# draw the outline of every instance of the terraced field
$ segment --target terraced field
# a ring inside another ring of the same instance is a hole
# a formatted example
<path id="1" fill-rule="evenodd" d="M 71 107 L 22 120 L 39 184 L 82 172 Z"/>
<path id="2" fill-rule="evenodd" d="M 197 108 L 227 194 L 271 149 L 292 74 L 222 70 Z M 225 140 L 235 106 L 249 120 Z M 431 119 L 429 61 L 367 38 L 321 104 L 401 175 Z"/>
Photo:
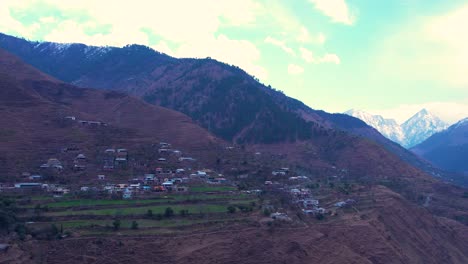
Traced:
<path id="1" fill-rule="evenodd" d="M 39 211 L 40 218 L 29 223 L 29 227 L 39 229 L 49 228 L 53 226 L 64 232 L 68 231 L 78 233 L 82 235 L 103 234 L 113 234 L 117 231 L 127 234 L 149 234 L 162 232 L 167 233 L 179 231 L 183 228 L 189 230 L 193 227 L 200 228 L 211 227 L 217 224 L 222 225 L 243 221 L 248 221 L 252 214 L 259 210 L 258 196 L 240 193 L 230 186 L 198 186 L 186 194 L 170 194 L 166 195 L 156 194 L 145 199 L 121 200 L 103 199 L 99 200 L 89 199 L 79 199 L 68 197 L 62 200 L 41 198 L 32 200 L 32 204 L 22 205 L 27 213 L 22 217 L 30 217 Z M 118 227 L 113 226 L 117 221 L 119 222 Z"/>

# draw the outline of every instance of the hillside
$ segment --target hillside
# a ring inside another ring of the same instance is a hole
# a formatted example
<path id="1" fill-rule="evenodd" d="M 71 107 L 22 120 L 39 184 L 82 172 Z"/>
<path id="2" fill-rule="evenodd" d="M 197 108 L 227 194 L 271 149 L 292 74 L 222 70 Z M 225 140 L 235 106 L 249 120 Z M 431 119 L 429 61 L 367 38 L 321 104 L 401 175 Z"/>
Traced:
<path id="1" fill-rule="evenodd" d="M 156 235 L 96 236 L 79 237 L 57 241 L 28 241 L 11 250 L 0 258 L 22 260 L 20 263 L 35 263 L 39 259 L 49 263 L 62 263 L 66 261 L 70 263 L 122 263 L 128 260 L 144 263 L 154 263 L 155 258 L 160 263 L 295 263 L 375 263 L 415 263 L 436 264 L 441 263 L 464 264 L 468 256 L 465 250 L 468 246 L 467 235 L 467 227 L 450 220 L 430 216 L 429 212 L 408 203 L 400 196 L 382 187 L 373 189 L 366 203 L 370 205 L 374 199 L 376 206 L 357 206 L 360 211 L 350 210 L 342 213 L 337 219 L 325 222 L 309 221 L 300 226 L 291 226 L 286 223 L 270 226 L 262 226 L 259 222 L 226 226 L 206 232 L 196 232 L 189 234 L 174 235 L 160 234 Z"/>
<path id="2" fill-rule="evenodd" d="M 420 144 L 411 149 L 411 150 L 420 155 L 442 169 L 455 172 L 468 173 L 468 119 L 464 119 L 445 130 L 435 134 Z"/>
<path id="3" fill-rule="evenodd" d="M 312 109 L 296 99 L 290 98 L 276 90 L 261 84 L 238 67 L 227 65 L 211 59 L 176 59 L 143 46 L 132 45 L 121 48 L 87 46 L 80 44 L 61 44 L 45 42 L 31 42 L 6 35 L 0 35 L 0 46 L 41 70 L 61 80 L 83 87 L 117 90 L 137 96 L 152 104 L 164 106 L 186 114 L 203 127 L 219 137 L 232 142 L 242 144 L 277 144 L 299 142 L 313 139 L 316 135 L 328 133 L 329 129 L 342 130 L 357 136 L 364 137 L 380 144 L 406 162 L 432 173 L 434 169 L 415 155 L 384 137 L 376 130 L 358 119 L 342 114 L 330 114 Z"/>
<path id="4" fill-rule="evenodd" d="M 1 161 L 3 173 L 7 172 L 11 176 L 37 167 L 49 158 L 60 154 L 61 149 L 69 147 L 77 147 L 88 153 L 94 153 L 93 148 L 101 148 L 119 146 L 130 148 L 135 148 L 153 144 L 162 141 L 168 141 L 203 157 L 206 153 L 209 161 L 213 162 L 215 158 L 211 152 L 222 142 L 192 122 L 187 116 L 165 108 L 148 104 L 136 98 L 120 93 L 112 91 L 108 92 L 90 89 L 80 89 L 53 79 L 25 64 L 15 57 L 0 49 L 0 100 L 2 104 L 1 111 L 2 119 L 1 123 L 0 143 L 5 154 Z M 79 124 L 78 119 L 90 121 L 103 122 L 108 125 L 91 126 Z M 65 120 L 66 115 L 77 117 L 76 121 Z"/>

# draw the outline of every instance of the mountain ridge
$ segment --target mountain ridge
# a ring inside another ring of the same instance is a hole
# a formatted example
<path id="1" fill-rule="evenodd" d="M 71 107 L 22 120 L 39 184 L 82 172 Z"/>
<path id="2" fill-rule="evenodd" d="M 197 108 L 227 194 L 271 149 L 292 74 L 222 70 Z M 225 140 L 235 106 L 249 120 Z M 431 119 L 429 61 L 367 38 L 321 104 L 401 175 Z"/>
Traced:
<path id="1" fill-rule="evenodd" d="M 356 110 L 352 109 L 345 112 L 345 114 L 359 118 L 371 126 L 375 128 L 385 136 L 391 140 L 401 145 L 406 148 L 410 148 L 422 142 L 433 134 L 445 129 L 449 126 L 439 118 L 431 113 L 427 110 L 423 109 L 418 112 L 401 124 L 399 124 L 393 119 L 386 119 L 379 115 L 374 115 L 361 110 Z"/>

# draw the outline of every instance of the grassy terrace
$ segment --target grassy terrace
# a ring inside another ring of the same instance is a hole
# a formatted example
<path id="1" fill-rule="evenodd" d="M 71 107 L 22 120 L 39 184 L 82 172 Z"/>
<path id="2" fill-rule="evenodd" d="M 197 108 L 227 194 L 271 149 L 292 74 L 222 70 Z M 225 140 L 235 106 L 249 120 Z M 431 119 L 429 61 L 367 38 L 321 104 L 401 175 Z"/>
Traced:
<path id="1" fill-rule="evenodd" d="M 232 195 L 221 195 L 219 194 L 215 195 L 198 194 L 194 195 L 180 195 L 162 196 L 161 198 L 151 199 L 123 200 L 99 200 L 87 199 L 67 200 L 55 202 L 47 203 L 43 205 L 52 208 L 83 207 L 94 206 L 100 206 L 135 205 L 154 204 L 161 203 L 182 202 L 187 201 L 187 202 L 218 200 L 223 200 L 227 199 L 234 200 L 239 200 L 246 199 L 248 196 L 244 194 Z M 34 207 L 32 204 L 27 207 Z"/>
<path id="2" fill-rule="evenodd" d="M 87 215 L 103 215 L 107 216 L 122 215 L 141 215 L 146 214 L 150 209 L 155 214 L 159 213 L 163 214 L 167 207 L 171 207 L 176 214 L 181 210 L 187 210 L 191 213 L 222 213 L 227 211 L 227 206 L 230 204 L 240 204 L 247 205 L 255 200 L 241 200 L 239 201 L 234 201 L 223 204 L 195 204 L 173 205 L 146 206 L 140 207 L 109 208 L 104 209 L 86 210 L 75 210 L 77 211 L 68 210 L 56 212 L 50 212 L 45 214 L 48 216 L 64 216 Z"/>
<path id="3" fill-rule="evenodd" d="M 194 187 L 190 187 L 190 192 L 222 192 L 235 191 L 236 189 L 235 187 L 229 186 L 192 186 Z"/>
<path id="4" fill-rule="evenodd" d="M 131 219 L 133 220 L 123 219 L 121 221 L 121 228 L 126 229 L 124 228 L 130 229 L 133 221 L 136 221 L 138 224 L 138 228 L 164 228 L 184 226 L 188 226 L 196 224 L 210 223 L 217 222 L 225 222 L 241 220 L 244 218 L 228 218 L 226 219 L 165 219 L 161 220 L 143 219 Z M 36 223 L 32 224 L 38 226 L 42 225 L 46 226 L 52 224 L 54 224 L 59 227 L 61 226 L 65 229 L 85 229 L 95 227 L 112 227 L 113 220 L 100 220 L 85 219 L 81 220 L 66 221 L 44 222 Z"/>

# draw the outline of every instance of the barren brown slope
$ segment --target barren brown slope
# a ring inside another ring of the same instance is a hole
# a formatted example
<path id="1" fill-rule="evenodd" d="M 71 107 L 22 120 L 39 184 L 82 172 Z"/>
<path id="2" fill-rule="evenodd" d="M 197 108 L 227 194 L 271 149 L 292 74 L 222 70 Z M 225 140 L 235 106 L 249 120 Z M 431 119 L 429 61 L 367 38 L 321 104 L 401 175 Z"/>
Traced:
<path id="1" fill-rule="evenodd" d="M 431 216 L 428 212 L 409 203 L 399 195 L 383 187 L 376 187 L 369 192 L 368 207 L 358 206 L 359 212 L 348 213 L 336 221 L 322 222 L 310 221 L 306 227 L 297 227 L 285 225 L 272 227 L 256 225 L 240 225 L 222 230 L 182 235 L 178 235 L 107 237 L 80 237 L 51 242 L 43 241 L 33 241 L 20 244 L 21 248 L 11 254 L 17 254 L 18 263 L 36 263 L 40 260 L 46 263 L 123 263 L 131 261 L 139 263 L 188 263 L 192 264 L 213 263 L 286 263 L 294 264 L 311 263 L 322 263 L 339 264 L 343 263 L 368 264 L 408 263 L 417 264 L 437 264 L 441 263 L 462 264 L 468 260 L 468 228 L 454 221 Z"/>
<path id="2" fill-rule="evenodd" d="M 70 85 L 57 81 L 23 63 L 18 58 L 0 50 L 0 100 L 2 104 L 0 110 L 2 117 L 1 121 L 0 146 L 3 154 L 0 161 L 3 172 L 7 172 L 10 176 L 35 168 L 50 157 L 58 153 L 62 147 L 78 146 L 84 150 L 99 147 L 120 145 L 126 147 L 138 145 L 149 145 L 162 141 L 168 141 L 178 147 L 213 161 L 212 150 L 221 142 L 205 130 L 193 123 L 189 117 L 175 111 L 148 104 L 140 100 L 127 95 L 115 92 L 107 92 L 90 89 L 79 89 Z M 85 120 L 106 122 L 109 126 L 92 129 L 64 122 L 64 116 L 75 116 L 79 119 Z"/>

